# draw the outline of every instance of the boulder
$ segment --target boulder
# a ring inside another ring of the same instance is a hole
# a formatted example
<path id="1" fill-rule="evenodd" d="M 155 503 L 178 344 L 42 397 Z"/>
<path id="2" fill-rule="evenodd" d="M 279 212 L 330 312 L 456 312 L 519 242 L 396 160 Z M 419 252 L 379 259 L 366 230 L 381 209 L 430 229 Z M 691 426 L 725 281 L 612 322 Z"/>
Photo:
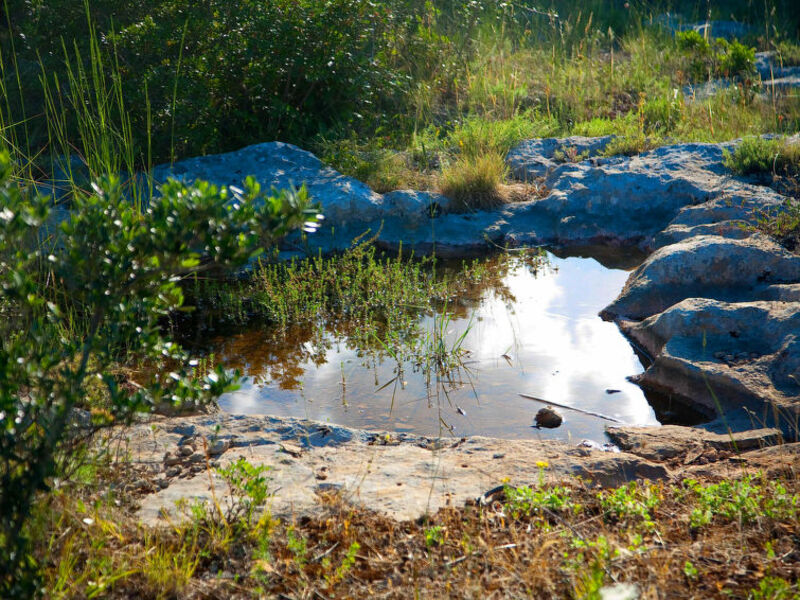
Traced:
<path id="1" fill-rule="evenodd" d="M 563 164 L 551 170 L 543 183 L 551 191 L 546 197 L 513 209 L 514 220 L 508 218 L 510 231 L 515 231 L 527 219 L 536 218 L 540 242 L 562 244 L 599 242 L 652 247 L 652 237 L 667 226 L 684 207 L 701 204 L 722 196 L 723 181 L 729 176 L 722 165 L 723 150 L 731 145 L 713 144 L 679 144 L 663 147 L 632 157 L 620 156 Z M 531 142 L 525 142 L 512 151 L 514 173 L 523 173 L 529 168 L 535 170 L 542 160 L 530 154 Z M 730 185 L 727 194 L 738 187 Z"/>
<path id="2" fill-rule="evenodd" d="M 621 319 L 618 323 L 624 332 L 652 357 L 652 364 L 636 379 L 640 384 L 691 399 L 696 406 L 704 407 L 708 413 L 724 420 L 737 420 L 736 427 L 765 423 L 781 427 L 790 438 L 798 437 L 797 418 L 800 413 L 800 303 L 763 301 L 730 303 L 704 298 L 691 298 L 681 301 L 662 312 L 640 322 Z"/>
<path id="3" fill-rule="evenodd" d="M 199 178 L 220 186 L 241 186 L 246 176 L 253 176 L 261 185 L 266 193 L 273 187 L 279 189 L 306 184 L 312 198 L 321 204 L 325 217 L 337 226 L 353 222 L 363 222 L 379 219 L 384 213 L 382 197 L 360 181 L 343 175 L 323 163 L 313 154 L 290 144 L 279 142 L 270 142 L 252 145 L 229 153 L 191 158 L 177 162 L 172 165 L 161 165 L 154 168 L 152 174 L 155 181 L 160 183 L 171 177 L 190 183 Z"/>
<path id="4" fill-rule="evenodd" d="M 660 248 L 632 273 L 619 297 L 600 314 L 607 319 L 619 317 L 637 320 L 656 314 L 687 298 L 709 298 L 721 300 L 749 300 L 759 297 L 770 284 L 800 283 L 800 256 L 794 255 L 766 236 L 756 234 L 743 239 L 736 239 L 705 235 L 695 236 L 674 244 Z"/>

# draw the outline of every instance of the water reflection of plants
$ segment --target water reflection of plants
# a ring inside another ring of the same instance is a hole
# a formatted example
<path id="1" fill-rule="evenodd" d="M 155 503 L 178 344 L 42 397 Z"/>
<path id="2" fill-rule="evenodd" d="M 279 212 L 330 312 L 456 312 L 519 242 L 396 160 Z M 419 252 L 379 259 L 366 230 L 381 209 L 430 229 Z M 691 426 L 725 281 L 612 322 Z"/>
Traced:
<path id="1" fill-rule="evenodd" d="M 230 357 L 246 357 L 247 364 L 229 364 L 243 369 L 259 383 L 273 382 L 284 389 L 300 389 L 304 365 L 310 362 L 318 366 L 326 362 L 326 353 L 335 345 L 344 343 L 356 350 L 367 368 L 387 359 L 396 363 L 396 379 L 388 384 L 402 385 L 405 368 L 421 372 L 428 387 L 462 386 L 469 351 L 462 346 L 467 332 L 452 340 L 449 334 L 453 318 L 467 318 L 480 299 L 490 292 L 511 303 L 515 299 L 502 280 L 512 272 L 523 267 L 535 273 L 546 266 L 546 256 L 539 248 L 500 253 L 489 259 L 455 263 L 398 254 L 387 255 L 365 242 L 335 257 L 318 256 L 286 262 L 260 262 L 244 280 L 222 282 L 197 279 L 186 290 L 195 308 L 192 326 L 179 329 L 198 333 L 197 344 L 186 338 L 183 343 L 202 349 L 210 333 L 225 336 L 224 345 L 233 345 L 225 354 Z"/>

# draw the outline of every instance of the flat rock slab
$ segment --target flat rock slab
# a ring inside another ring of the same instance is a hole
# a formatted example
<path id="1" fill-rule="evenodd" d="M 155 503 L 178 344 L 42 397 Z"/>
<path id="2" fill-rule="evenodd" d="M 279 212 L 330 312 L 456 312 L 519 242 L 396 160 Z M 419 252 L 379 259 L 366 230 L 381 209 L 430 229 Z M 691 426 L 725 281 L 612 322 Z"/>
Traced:
<path id="1" fill-rule="evenodd" d="M 131 460 L 147 468 L 164 489 L 142 496 L 138 516 L 149 525 L 164 523 L 180 514 L 175 504 L 212 501 L 212 491 L 222 503 L 228 491 L 221 476 L 203 460 L 198 464 L 187 451 L 181 475 L 175 475 L 175 464 L 165 465 L 165 453 L 192 443 L 194 448 L 228 439 L 230 447 L 216 460 L 221 468 L 244 456 L 251 464 L 270 466 L 271 511 L 277 515 L 300 514 L 315 509 L 319 493 L 337 492 L 349 501 L 400 519 L 414 519 L 448 505 L 459 506 L 506 482 L 516 485 L 535 484 L 542 474 L 551 481 L 576 475 L 604 486 L 615 486 L 637 478 L 662 479 L 671 476 L 667 468 L 631 454 L 606 452 L 555 442 L 501 440 L 481 437 L 432 439 L 380 432 L 368 432 L 295 419 L 221 414 L 212 416 L 162 419 L 134 426 L 124 432 Z"/>
<path id="2" fill-rule="evenodd" d="M 480 437 L 435 439 L 383 432 L 372 432 L 289 418 L 219 414 L 210 416 L 158 418 L 121 430 L 129 459 L 148 472 L 157 483 L 138 486 L 139 518 L 146 525 L 159 526 L 187 517 L 190 504 L 218 502 L 224 507 L 230 499 L 226 483 L 216 470 L 242 458 L 255 466 L 268 465 L 272 495 L 268 508 L 274 516 L 295 518 L 319 509 L 319 495 L 333 492 L 350 502 L 401 520 L 415 519 L 446 506 L 462 506 L 507 483 L 511 485 L 536 485 L 541 481 L 567 481 L 575 477 L 603 487 L 616 487 L 634 479 L 671 480 L 707 471 L 712 474 L 749 465 L 767 471 L 782 472 L 800 467 L 800 444 L 779 445 L 779 432 L 769 429 L 722 436 L 701 429 L 673 426 L 657 428 L 622 427 L 609 429 L 609 435 L 623 447 L 623 452 L 609 452 L 557 442 L 504 440 Z M 218 456 L 196 456 L 212 446 L 221 451 Z"/>
<path id="3" fill-rule="evenodd" d="M 679 457 L 685 457 L 689 452 L 707 448 L 738 453 L 778 445 L 781 440 L 781 431 L 769 428 L 728 434 L 721 434 L 708 431 L 701 428 L 693 428 L 668 425 L 659 428 L 645 427 L 608 427 L 607 432 L 612 441 L 621 449 L 656 462 L 662 462 Z"/>

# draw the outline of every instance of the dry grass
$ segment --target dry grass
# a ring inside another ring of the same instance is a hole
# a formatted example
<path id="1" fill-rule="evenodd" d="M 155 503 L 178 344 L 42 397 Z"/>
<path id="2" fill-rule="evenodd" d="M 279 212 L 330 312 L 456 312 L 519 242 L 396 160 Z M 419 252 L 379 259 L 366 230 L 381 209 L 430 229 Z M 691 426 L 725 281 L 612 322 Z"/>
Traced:
<path id="1" fill-rule="evenodd" d="M 642 598 L 797 598 L 800 570 L 799 482 L 791 471 L 749 477 L 715 487 L 711 481 L 671 483 L 636 483 L 605 492 L 576 480 L 557 486 L 540 483 L 521 493 L 497 494 L 487 506 L 447 507 L 426 520 L 400 522 L 341 502 L 337 496 L 322 496 L 317 516 L 284 523 L 269 518 L 221 521 L 215 509 L 193 509 L 193 519 L 158 531 L 136 525 L 128 512 L 106 501 L 89 505 L 62 494 L 50 509 L 49 542 L 40 550 L 50 597 L 77 598 L 95 593 L 108 598 L 504 598 L 598 598 L 600 587 L 621 581 L 638 584 Z"/>
<path id="2" fill-rule="evenodd" d="M 500 187 L 505 180 L 508 169 L 505 163 L 504 156 L 495 152 L 488 152 L 481 155 L 460 157 L 454 162 L 443 169 L 440 181 L 440 191 L 446 196 L 452 199 L 455 203 L 454 210 L 461 211 L 490 210 L 503 204 L 505 199 Z"/>

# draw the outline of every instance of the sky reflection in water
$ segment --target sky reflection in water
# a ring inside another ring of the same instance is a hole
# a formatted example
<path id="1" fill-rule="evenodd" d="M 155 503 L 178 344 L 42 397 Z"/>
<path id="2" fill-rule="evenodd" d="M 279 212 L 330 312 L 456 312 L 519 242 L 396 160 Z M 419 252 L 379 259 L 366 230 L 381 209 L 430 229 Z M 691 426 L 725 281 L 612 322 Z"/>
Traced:
<path id="1" fill-rule="evenodd" d="M 295 340 L 293 348 L 276 348 L 261 329 L 212 340 L 211 349 L 222 363 L 242 369 L 246 379 L 239 390 L 222 396 L 219 403 L 225 411 L 302 417 L 360 428 L 406 431 L 426 435 L 483 435 L 508 438 L 602 439 L 606 421 L 568 410 L 560 410 L 566 422 L 557 430 L 532 429 L 533 417 L 542 404 L 518 396 L 522 393 L 604 414 L 628 424 L 658 425 L 657 417 L 639 388 L 625 379 L 643 370 L 633 349 L 614 324 L 603 322 L 596 314 L 617 296 L 627 278 L 628 271 L 606 268 L 592 258 L 558 258 L 550 254 L 549 266 L 536 274 L 525 268 L 516 269 L 503 279 L 514 300 L 488 291 L 480 303 L 465 312 L 474 316 L 453 319 L 448 334 L 456 338 L 472 323 L 463 346 L 473 353 L 467 360 L 471 372 L 462 379 L 472 382 L 444 395 L 441 390 L 426 390 L 424 377 L 407 364 L 404 389 L 394 385 L 375 391 L 395 376 L 396 363 L 390 359 L 374 365 L 368 357 L 361 357 L 344 342 L 334 342 L 322 358 Z M 609 388 L 620 392 L 608 395 Z M 432 318 L 423 319 L 430 326 Z"/>

